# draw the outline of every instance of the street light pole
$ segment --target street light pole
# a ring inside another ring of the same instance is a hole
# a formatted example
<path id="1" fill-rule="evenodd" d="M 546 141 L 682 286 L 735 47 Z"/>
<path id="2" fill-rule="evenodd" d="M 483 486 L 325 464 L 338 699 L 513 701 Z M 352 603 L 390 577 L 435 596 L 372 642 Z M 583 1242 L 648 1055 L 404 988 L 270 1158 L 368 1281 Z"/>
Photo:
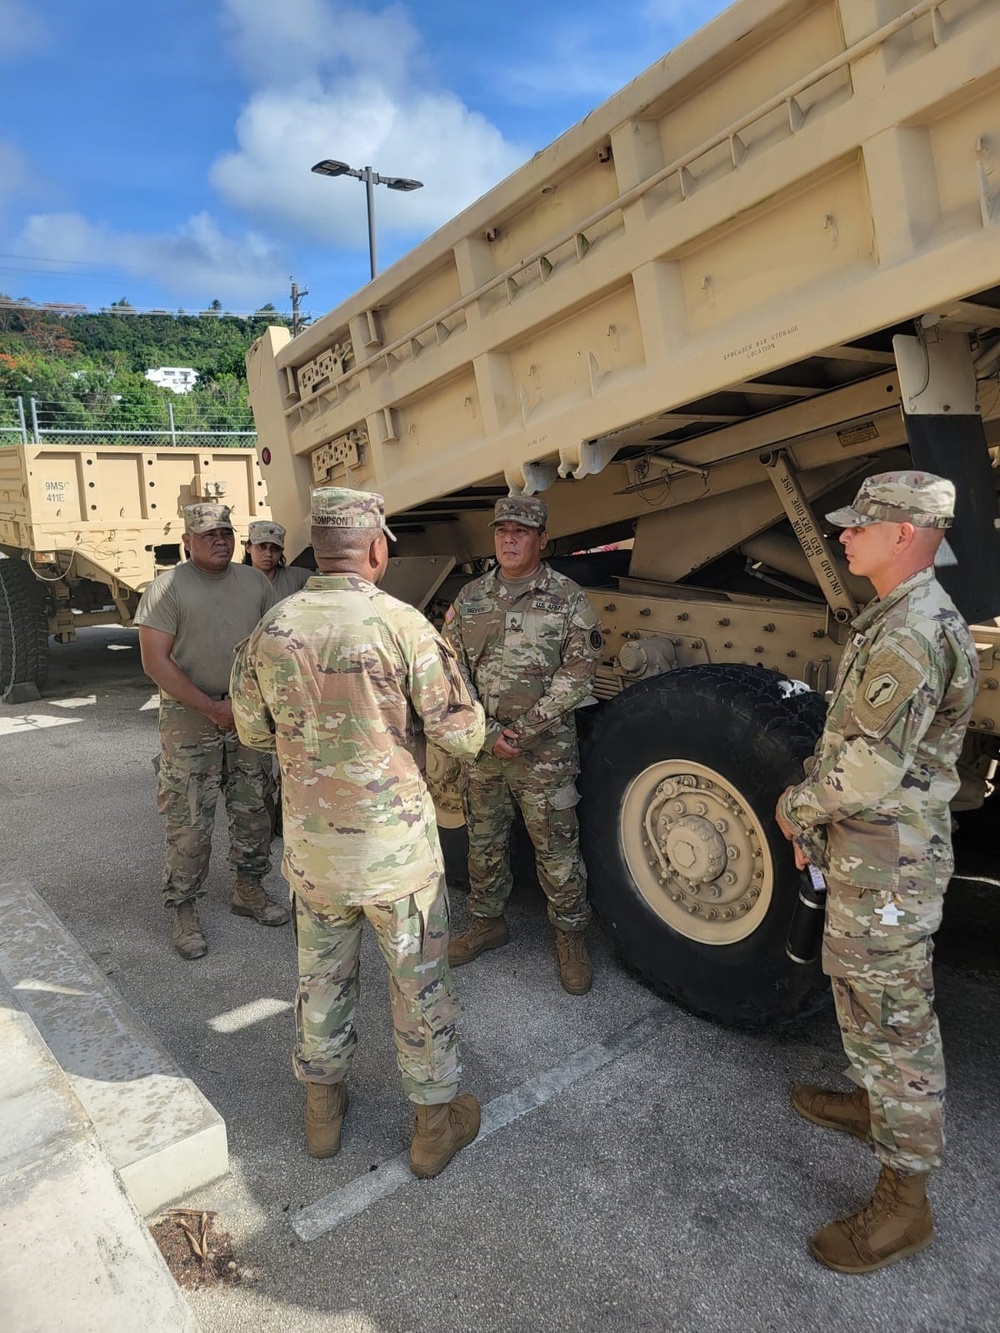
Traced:
<path id="1" fill-rule="evenodd" d="M 375 221 L 375 200 L 373 172 L 371 166 L 365 166 L 364 171 L 366 190 L 368 232 L 370 267 L 370 274 L 372 281 L 377 273 L 377 247 Z"/>
<path id="2" fill-rule="evenodd" d="M 414 179 L 379 175 L 370 165 L 360 169 L 352 168 L 346 163 L 336 160 L 324 159 L 314 165 L 311 169 L 314 173 L 330 177 L 351 176 L 364 182 L 366 189 L 366 195 L 370 270 L 371 280 L 377 275 L 377 258 L 374 185 L 383 184 L 392 189 L 407 192 L 422 188 L 423 182 Z"/>

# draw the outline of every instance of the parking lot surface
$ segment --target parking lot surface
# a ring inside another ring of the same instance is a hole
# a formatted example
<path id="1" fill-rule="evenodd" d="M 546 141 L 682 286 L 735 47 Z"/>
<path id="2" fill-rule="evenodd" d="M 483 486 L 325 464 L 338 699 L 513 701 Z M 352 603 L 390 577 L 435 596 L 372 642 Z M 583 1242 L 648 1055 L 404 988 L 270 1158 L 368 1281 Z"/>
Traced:
<path id="1" fill-rule="evenodd" d="M 939 1237 L 927 1252 L 868 1277 L 835 1276 L 812 1261 L 805 1243 L 811 1230 L 868 1199 L 878 1166 L 858 1141 L 805 1124 L 789 1108 L 790 1083 L 835 1079 L 845 1064 L 831 1011 L 790 1030 L 752 1034 L 725 1030 L 659 999 L 621 969 L 595 926 L 591 933 L 596 985 L 587 997 L 572 998 L 559 987 L 542 894 L 524 869 L 510 909 L 511 943 L 455 974 L 462 1006 L 463 1087 L 483 1100 L 490 1132 L 461 1153 L 437 1180 L 419 1183 L 404 1167 L 412 1120 L 396 1073 L 382 964 L 370 935 L 363 953 L 359 1044 L 341 1155 L 323 1163 L 306 1156 L 301 1127 L 303 1094 L 291 1071 L 294 962 L 291 928 L 267 929 L 230 914 L 224 818 L 220 815 L 203 917 L 210 952 L 194 964 L 175 955 L 160 900 L 162 830 L 155 808 L 151 760 L 157 751 L 154 689 L 141 671 L 134 631 L 92 630 L 53 652 L 52 676 L 41 702 L 0 708 L 0 848 L 5 880 L 28 879 L 227 1121 L 232 1175 L 185 1202 L 216 1211 L 248 1273 L 243 1283 L 190 1295 L 205 1333 L 362 1333 L 644 1330 L 652 1333 L 931 1332 L 1000 1329 L 1000 1209 L 996 1090 L 1000 1083 L 1000 865 L 991 814 L 966 821 L 936 957 L 938 1000 L 949 1070 L 949 1160 L 931 1186 Z M 466 923 L 465 896 L 454 892 L 453 924 Z M 266 887 L 283 892 L 277 857 Z"/>

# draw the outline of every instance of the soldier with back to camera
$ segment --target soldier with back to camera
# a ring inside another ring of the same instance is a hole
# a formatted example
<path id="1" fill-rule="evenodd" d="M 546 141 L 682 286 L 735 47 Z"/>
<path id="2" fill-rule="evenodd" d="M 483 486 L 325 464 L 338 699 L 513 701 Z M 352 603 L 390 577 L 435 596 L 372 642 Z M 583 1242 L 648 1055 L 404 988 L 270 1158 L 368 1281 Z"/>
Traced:
<path id="1" fill-rule="evenodd" d="M 797 1084 L 792 1091 L 793 1106 L 804 1119 L 872 1142 L 882 1168 L 873 1197 L 861 1210 L 824 1226 L 809 1241 L 820 1263 L 846 1274 L 872 1271 L 925 1248 L 935 1234 L 925 1183 L 942 1158 L 945 1073 L 939 1028 L 933 1007 L 932 938 L 941 921 L 944 894 L 953 869 L 949 802 L 959 788 L 957 765 L 976 690 L 978 658 L 966 624 L 933 574 L 935 556 L 953 519 L 955 495 L 952 483 L 930 473 L 884 473 L 865 480 L 852 506 L 826 516 L 840 527 L 851 573 L 869 578 L 878 596 L 856 617 L 836 682 L 824 731 L 801 783 L 784 791 L 777 806 L 778 824 L 794 846 L 796 865 L 819 864 L 828 882 L 822 966 L 831 979 L 842 1039 L 856 1086 L 850 1093 Z"/>
<path id="2" fill-rule="evenodd" d="M 160 689 L 159 726 L 161 749 L 157 783 L 157 804 L 167 826 L 163 902 L 173 913 L 173 944 L 183 959 L 197 959 L 208 951 L 197 905 L 208 872 L 216 805 L 220 790 L 224 792 L 230 829 L 230 862 L 237 873 L 230 910 L 266 925 L 283 925 L 290 919 L 288 910 L 268 897 L 261 883 L 269 868 L 271 819 L 268 802 L 272 782 L 261 756 L 238 742 L 228 691 L 234 649 L 251 631 L 275 599 L 269 581 L 257 571 L 232 562 L 235 538 L 228 505 L 204 503 L 185 507 L 183 543 L 190 559 L 157 576 L 144 593 L 135 616 L 144 670 Z"/>
<path id="3" fill-rule="evenodd" d="M 472 759 L 484 742 L 483 712 L 466 691 L 452 652 L 420 612 L 378 590 L 389 561 L 383 497 L 336 487 L 312 492 L 312 540 L 319 570 L 303 590 L 274 607 L 238 652 L 231 685 L 236 724 L 245 743 L 277 754 L 284 788 L 285 817 L 283 870 L 291 886 L 296 920 L 299 973 L 295 1073 L 306 1086 L 305 1138 L 311 1156 L 328 1157 L 338 1153 L 348 1098 L 346 1082 L 357 1042 L 355 1028 L 362 926 L 370 922 L 387 966 L 398 1064 L 405 1093 L 416 1106 L 409 1165 L 418 1177 L 435 1177 L 479 1133 L 480 1107 L 474 1096 L 457 1093 L 461 1069 L 455 1023 L 457 1010 L 448 969 L 448 900 L 434 810 L 423 772 L 425 741 L 458 760 Z"/>
<path id="4" fill-rule="evenodd" d="M 598 617 L 580 586 L 540 561 L 547 542 L 547 506 L 537 497 L 513 496 L 497 500 L 493 522 L 498 568 L 464 587 L 447 613 L 444 635 L 455 648 L 464 678 L 486 710 L 487 730 L 485 749 L 468 773 L 467 804 L 471 925 L 452 941 L 449 957 L 453 966 L 465 965 L 484 951 L 502 947 L 509 939 L 504 908 L 513 886 L 508 843 L 516 801 L 534 847 L 540 882 L 548 898 L 548 915 L 555 932 L 559 976 L 564 989 L 579 996 L 592 988 L 592 972 L 583 937 L 590 915 L 576 813 L 579 754 L 574 711 L 590 693 L 603 642 Z"/>

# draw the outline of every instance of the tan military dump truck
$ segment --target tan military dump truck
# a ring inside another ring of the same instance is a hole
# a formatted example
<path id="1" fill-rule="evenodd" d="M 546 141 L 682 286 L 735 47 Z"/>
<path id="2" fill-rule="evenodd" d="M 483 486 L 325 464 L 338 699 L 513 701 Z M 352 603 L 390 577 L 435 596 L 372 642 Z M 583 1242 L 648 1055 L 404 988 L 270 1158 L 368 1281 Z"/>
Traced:
<path id="1" fill-rule="evenodd" d="M 952 476 L 961 496 L 943 579 L 975 628 L 983 677 L 967 745 L 964 802 L 981 801 L 1000 746 L 1000 566 L 995 447 L 1000 429 L 1000 4 L 984 0 L 740 0 L 348 301 L 294 339 L 273 328 L 249 352 L 249 381 L 269 504 L 291 533 L 291 556 L 308 543 L 309 488 L 323 483 L 381 490 L 399 538 L 395 575 L 421 606 L 448 595 L 490 555 L 493 499 L 508 492 L 544 495 L 554 553 L 584 583 L 602 622 L 605 644 L 593 708 L 586 710 L 581 816 L 594 905 L 627 964 L 693 1010 L 737 1023 L 764 1024 L 805 1011 L 824 986 L 817 966 L 791 963 L 785 945 L 802 912 L 799 875 L 772 818 L 776 798 L 811 749 L 853 616 L 873 590 L 851 577 L 822 515 L 850 498 L 866 474 L 911 465 Z"/>
<path id="2" fill-rule="evenodd" d="M 250 519 L 270 516 L 255 450 L 244 448 L 134 447 L 34 444 L 0 447 L 0 697 L 11 703 L 36 699 L 45 682 L 50 636 L 67 643 L 83 625 L 130 624 L 142 592 L 159 572 L 182 559 L 183 505 L 217 497 L 233 507 L 236 532 L 245 534 Z"/>

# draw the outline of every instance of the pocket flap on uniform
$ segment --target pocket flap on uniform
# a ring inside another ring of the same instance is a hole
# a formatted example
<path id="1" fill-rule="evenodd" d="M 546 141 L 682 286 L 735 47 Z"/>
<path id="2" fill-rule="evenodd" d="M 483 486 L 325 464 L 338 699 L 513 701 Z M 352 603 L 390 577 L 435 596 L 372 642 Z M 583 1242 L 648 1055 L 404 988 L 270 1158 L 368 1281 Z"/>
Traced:
<path id="1" fill-rule="evenodd" d="M 553 809 L 560 810 L 574 808 L 578 803 L 581 797 L 575 784 L 570 785 L 557 789 L 549 795 L 549 803 Z"/>

